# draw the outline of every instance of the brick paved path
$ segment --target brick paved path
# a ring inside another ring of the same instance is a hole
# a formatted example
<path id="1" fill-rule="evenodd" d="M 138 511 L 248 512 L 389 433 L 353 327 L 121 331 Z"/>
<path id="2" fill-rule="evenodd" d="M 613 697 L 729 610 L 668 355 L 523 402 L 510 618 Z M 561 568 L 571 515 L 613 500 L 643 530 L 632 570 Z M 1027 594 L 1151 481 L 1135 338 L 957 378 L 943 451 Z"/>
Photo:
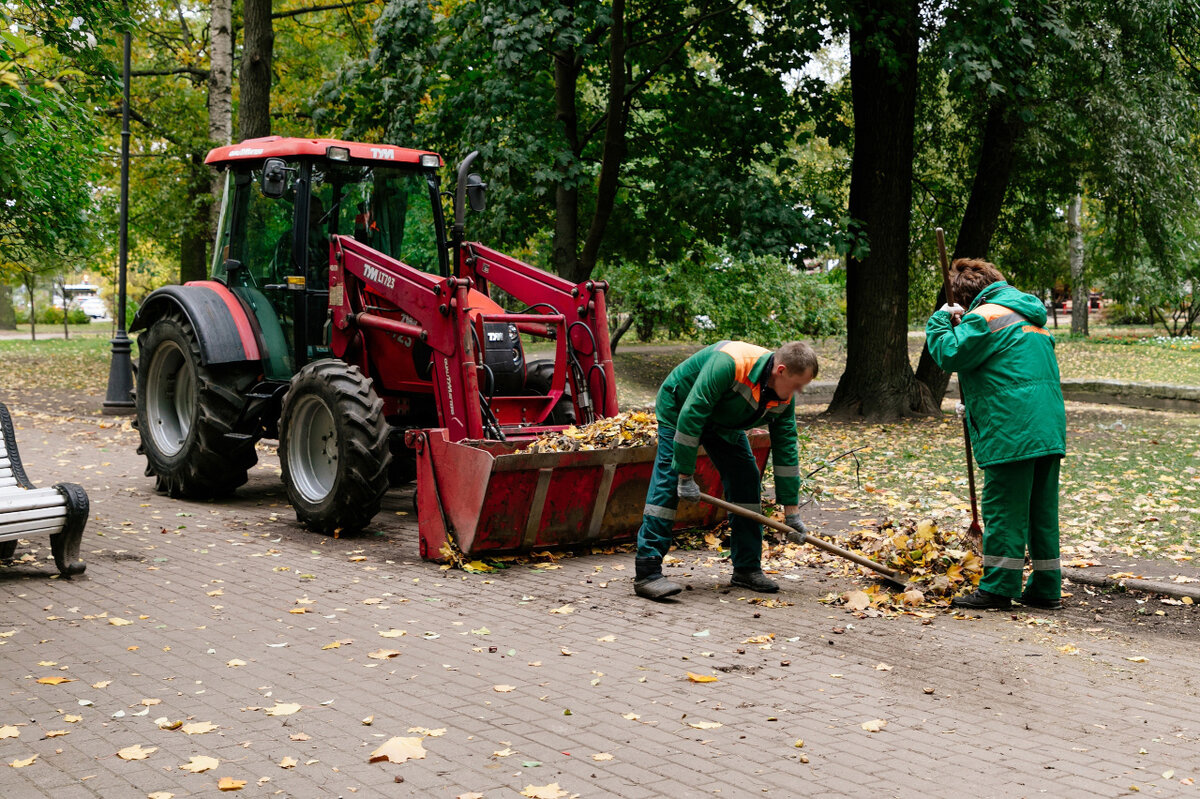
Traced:
<path id="1" fill-rule="evenodd" d="M 816 602 L 820 595 L 849 584 L 808 568 L 785 578 L 784 607 L 758 607 L 749 593 L 725 588 L 729 566 L 689 552 L 677 572 L 691 588 L 674 604 L 651 604 L 631 596 L 631 554 L 565 558 L 555 567 L 523 565 L 490 575 L 447 572 L 419 559 L 411 490 L 391 492 L 374 532 L 345 541 L 299 530 L 285 501 L 274 456 L 267 451 L 236 499 L 222 504 L 180 502 L 155 495 L 126 422 L 24 413 L 17 407 L 18 436 L 30 475 L 39 485 L 68 478 L 85 484 L 93 503 L 84 549 L 89 567 L 84 578 L 62 581 L 42 562 L 0 570 L 0 729 L 15 727 L 20 737 L 0 737 L 0 797 L 217 796 L 220 777 L 247 781 L 239 795 L 298 797 L 518 797 L 527 786 L 559 785 L 565 797 L 864 796 L 1098 797 L 1130 794 L 1200 797 L 1200 729 L 1196 640 L 1149 636 L 1133 639 L 1104 629 L 1042 623 L 1022 614 L 986 614 L 977 620 L 859 619 Z M 369 764 L 370 753 L 392 737 L 423 739 L 424 759 Z M 219 727 L 202 735 L 158 728 L 161 717 Z M 199 754 L 219 759 L 217 768 L 194 775 L 179 768 Z M 122 760 L 115 753 L 134 744 L 156 749 L 144 760 Z M 718 676 L 716 683 L 691 683 L 687 673 Z M 290 716 L 266 712 L 287 703 L 301 706 Z M 888 723 L 876 734 L 861 726 L 877 718 Z M 57 685 L 36 682 L 55 675 L 75 680 Z M 770 633 L 770 645 L 745 641 Z"/>

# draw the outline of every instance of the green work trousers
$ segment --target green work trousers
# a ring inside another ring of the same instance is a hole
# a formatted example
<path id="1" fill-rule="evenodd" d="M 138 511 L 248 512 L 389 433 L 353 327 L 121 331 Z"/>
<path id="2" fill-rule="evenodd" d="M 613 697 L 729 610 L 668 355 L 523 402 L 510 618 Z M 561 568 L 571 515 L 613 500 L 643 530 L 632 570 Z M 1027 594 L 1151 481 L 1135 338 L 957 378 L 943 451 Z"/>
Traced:
<path id="1" fill-rule="evenodd" d="M 637 558 L 662 558 L 670 549 L 678 499 L 677 493 L 678 473 L 671 468 L 675 430 L 659 424 L 657 452 L 647 496 L 642 524 L 638 532 Z M 761 474 L 745 433 L 736 444 L 708 431 L 701 435 L 701 444 L 721 476 L 725 500 L 761 514 Z M 761 567 L 762 529 L 758 523 L 740 516 L 730 515 L 730 545 L 732 565 L 737 570 L 753 570 Z"/>
<path id="2" fill-rule="evenodd" d="M 983 532 L 983 575 L 978 587 L 991 593 L 1014 598 L 1022 597 L 1022 579 L 1026 549 L 1032 562 L 1032 573 L 1024 587 L 1024 597 L 1051 602 L 1061 597 L 1061 573 L 1058 511 L 1060 455 L 1047 456 L 986 467 L 982 499 Z"/>

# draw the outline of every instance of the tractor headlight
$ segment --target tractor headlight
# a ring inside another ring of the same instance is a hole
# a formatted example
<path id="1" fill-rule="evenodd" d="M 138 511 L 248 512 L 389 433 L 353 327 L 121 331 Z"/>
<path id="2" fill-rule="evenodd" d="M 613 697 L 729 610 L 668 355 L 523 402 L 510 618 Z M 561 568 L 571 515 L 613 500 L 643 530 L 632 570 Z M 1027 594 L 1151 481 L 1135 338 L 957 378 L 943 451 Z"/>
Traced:
<path id="1" fill-rule="evenodd" d="M 430 153 L 420 155 L 420 166 L 427 168 L 438 168 L 441 164 L 441 160 L 439 155 Z"/>
<path id="2" fill-rule="evenodd" d="M 348 162 L 350 158 L 350 152 L 348 148 L 336 146 L 328 146 L 326 152 L 326 156 L 330 161 Z"/>

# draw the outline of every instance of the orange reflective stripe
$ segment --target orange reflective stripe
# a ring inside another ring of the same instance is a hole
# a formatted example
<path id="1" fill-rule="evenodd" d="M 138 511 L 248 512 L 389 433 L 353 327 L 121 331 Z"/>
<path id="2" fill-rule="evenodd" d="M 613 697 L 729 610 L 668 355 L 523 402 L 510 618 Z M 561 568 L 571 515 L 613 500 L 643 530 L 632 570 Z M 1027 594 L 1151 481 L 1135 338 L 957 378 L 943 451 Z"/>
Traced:
<path id="1" fill-rule="evenodd" d="M 1007 314 L 1012 313 L 1011 309 L 1005 306 L 994 304 L 984 304 L 974 309 L 971 313 L 977 314 L 983 316 L 985 320 L 989 321 L 1000 316 Z"/>
<path id="2" fill-rule="evenodd" d="M 1030 324 L 1022 327 L 1022 332 L 1033 332 L 1052 337 L 1054 336 L 1048 331 L 1040 327 Z"/>

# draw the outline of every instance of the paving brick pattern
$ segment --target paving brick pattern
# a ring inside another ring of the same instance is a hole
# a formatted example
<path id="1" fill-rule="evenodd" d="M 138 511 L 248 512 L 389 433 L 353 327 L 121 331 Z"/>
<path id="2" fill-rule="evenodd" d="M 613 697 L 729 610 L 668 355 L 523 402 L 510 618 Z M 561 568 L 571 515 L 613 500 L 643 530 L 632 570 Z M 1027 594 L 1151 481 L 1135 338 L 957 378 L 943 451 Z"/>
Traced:
<path id="1" fill-rule="evenodd" d="M 419 559 L 412 490 L 393 491 L 370 533 L 342 541 L 300 530 L 284 500 L 276 460 L 266 447 L 249 483 L 230 502 L 197 504 L 158 496 L 134 452 L 137 435 L 119 420 L 24 414 L 16 407 L 19 440 L 31 477 L 40 485 L 67 478 L 84 484 L 92 498 L 92 518 L 85 536 L 86 576 L 62 581 L 44 561 L 0 569 L 0 727 L 16 726 L 20 737 L 0 739 L 0 797 L 217 796 L 221 776 L 247 781 L 238 795 L 297 797 L 518 797 L 524 788 L 557 783 L 566 794 L 584 797 L 1027 797 L 1200 796 L 1200 732 L 1197 642 L 1163 637 L 1129 638 L 1104 630 L 1038 623 L 1023 615 L 991 613 L 976 619 L 859 619 L 816 600 L 849 584 L 807 568 L 784 580 L 783 608 L 751 604 L 757 595 L 724 587 L 729 567 L 686 553 L 674 572 L 691 588 L 670 604 L 650 604 L 631 595 L 632 554 L 596 555 L 518 566 L 489 575 L 448 572 Z M 396 736 L 422 738 L 426 757 L 399 763 L 368 763 L 371 751 Z M 157 718 L 218 724 L 214 732 L 193 735 L 158 728 Z M 197 754 L 218 758 L 219 767 L 196 775 L 179 768 Z M 136 743 L 156 750 L 145 760 L 125 761 L 115 753 Z M 290 702 L 302 707 L 292 715 L 269 715 L 266 710 Z M 35 681 L 51 675 L 75 680 L 55 686 Z M 717 682 L 693 683 L 687 673 L 718 676 Z M 875 734 L 861 726 L 876 718 L 888 724 Z M 770 645 L 746 640 L 770 632 Z M 37 755 L 28 767 L 7 765 Z"/>

